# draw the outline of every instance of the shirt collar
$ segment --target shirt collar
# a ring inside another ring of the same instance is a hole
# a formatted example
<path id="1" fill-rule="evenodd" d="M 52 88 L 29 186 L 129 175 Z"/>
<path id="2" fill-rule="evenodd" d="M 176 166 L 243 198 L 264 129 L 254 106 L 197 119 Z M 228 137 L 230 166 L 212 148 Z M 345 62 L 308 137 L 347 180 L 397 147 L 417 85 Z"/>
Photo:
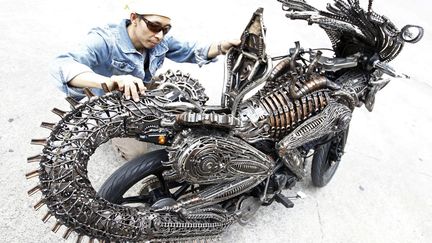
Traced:
<path id="1" fill-rule="evenodd" d="M 127 27 L 130 23 L 130 20 L 126 19 L 123 19 L 120 24 L 118 28 L 118 30 L 117 43 L 119 43 L 120 49 L 125 53 L 136 53 L 138 52 L 133 45 L 132 41 L 131 40 L 127 31 Z"/>

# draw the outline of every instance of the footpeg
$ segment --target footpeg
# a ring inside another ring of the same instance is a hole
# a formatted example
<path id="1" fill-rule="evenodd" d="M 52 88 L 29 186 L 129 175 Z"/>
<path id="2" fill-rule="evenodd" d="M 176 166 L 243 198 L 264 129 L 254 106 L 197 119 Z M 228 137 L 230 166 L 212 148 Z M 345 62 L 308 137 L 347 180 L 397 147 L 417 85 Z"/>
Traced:
<path id="1" fill-rule="evenodd" d="M 287 197 L 280 193 L 278 194 L 276 194 L 274 198 L 275 198 L 276 202 L 280 203 L 286 207 L 287 208 L 292 208 L 294 207 L 294 203 Z"/>

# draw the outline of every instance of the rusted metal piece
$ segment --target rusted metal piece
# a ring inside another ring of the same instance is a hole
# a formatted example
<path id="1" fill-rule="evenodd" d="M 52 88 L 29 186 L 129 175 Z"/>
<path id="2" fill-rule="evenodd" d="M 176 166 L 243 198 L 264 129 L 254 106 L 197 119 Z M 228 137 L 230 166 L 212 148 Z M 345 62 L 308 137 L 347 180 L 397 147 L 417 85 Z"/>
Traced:
<path id="1" fill-rule="evenodd" d="M 42 219 L 42 220 L 44 223 L 48 222 L 48 221 L 52 216 L 51 212 L 50 212 L 46 213 L 46 214 Z"/>
<path id="2" fill-rule="evenodd" d="M 45 128 L 51 130 L 51 131 L 55 129 L 54 128 L 56 124 L 54 123 L 42 122 L 41 125 L 42 128 Z"/>
<path id="3" fill-rule="evenodd" d="M 52 112 L 57 115 L 61 117 L 62 118 L 68 113 L 57 108 L 53 108 L 55 109 L 52 109 Z"/>
<path id="4" fill-rule="evenodd" d="M 34 205 L 34 209 L 37 211 L 44 205 L 46 204 L 46 200 L 45 199 L 41 199 L 39 202 Z"/>
<path id="5" fill-rule="evenodd" d="M 69 228 L 64 232 L 63 237 L 66 241 L 74 230 L 72 229 L 74 228 Z"/>
<path id="6" fill-rule="evenodd" d="M 106 83 L 102 83 L 101 85 L 103 90 L 104 90 L 105 93 L 107 93 L 111 92 L 107 84 Z"/>
<path id="7" fill-rule="evenodd" d="M 40 154 L 32 156 L 31 156 L 27 158 L 27 162 L 30 163 L 38 163 L 42 161 L 42 155 Z"/>
<path id="8" fill-rule="evenodd" d="M 36 170 L 30 172 L 25 175 L 27 179 L 32 179 L 32 178 L 40 176 L 41 172 L 42 173 L 40 169 Z"/>
<path id="9" fill-rule="evenodd" d="M 284 136 L 294 129 L 299 124 L 321 111 L 326 107 L 328 98 L 320 92 L 305 95 L 298 99 L 293 99 L 288 97 L 289 92 L 287 88 L 281 88 L 273 93 L 263 97 L 261 97 L 258 103 L 269 114 L 268 119 L 272 129 L 271 128 L 270 136 L 276 139 Z"/>
<path id="10" fill-rule="evenodd" d="M 41 189 L 40 185 L 38 185 L 28 191 L 28 195 L 31 196 L 35 194 L 36 194 L 36 193 L 41 191 Z"/>
<path id="11" fill-rule="evenodd" d="M 73 109 L 75 109 L 81 104 L 73 98 L 69 96 L 65 98 L 68 103 L 70 104 Z"/>
<path id="12" fill-rule="evenodd" d="M 89 88 L 83 88 L 83 90 L 85 94 L 89 99 L 96 96 Z"/>
<path id="13" fill-rule="evenodd" d="M 287 58 L 282 59 L 273 69 L 269 77 L 269 81 L 273 81 L 277 80 L 280 76 L 287 72 L 289 67 L 290 67 L 291 59 L 290 57 L 285 57 Z"/>
<path id="14" fill-rule="evenodd" d="M 63 224 L 61 224 L 61 223 L 57 221 L 54 225 L 52 229 L 52 232 L 57 233 L 59 229 L 60 229 Z"/>
<path id="15" fill-rule="evenodd" d="M 31 140 L 31 144 L 34 145 L 46 146 L 47 144 L 47 138 L 44 138 L 40 139 L 33 139 Z"/>
<path id="16" fill-rule="evenodd" d="M 76 243 L 82 243 L 83 239 L 84 236 L 82 235 L 78 235 L 77 238 Z"/>

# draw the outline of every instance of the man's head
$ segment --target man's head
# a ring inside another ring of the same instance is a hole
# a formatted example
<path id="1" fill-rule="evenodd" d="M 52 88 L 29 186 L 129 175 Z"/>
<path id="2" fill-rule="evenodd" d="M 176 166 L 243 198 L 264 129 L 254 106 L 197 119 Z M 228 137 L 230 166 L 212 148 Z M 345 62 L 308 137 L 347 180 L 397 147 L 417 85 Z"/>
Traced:
<path id="1" fill-rule="evenodd" d="M 128 32 L 135 47 L 139 50 L 144 48 L 149 49 L 153 48 L 160 43 L 163 38 L 168 32 L 171 28 L 171 21 L 170 14 L 167 12 L 166 7 L 162 7 L 159 4 L 141 0 L 142 1 L 137 0 L 127 5 L 128 10 L 130 14 L 131 25 L 128 29 Z"/>
<path id="2" fill-rule="evenodd" d="M 155 15 L 171 19 L 173 16 L 173 4 L 168 1 L 159 1 L 139 0 L 133 0 L 131 1 L 125 5 L 125 10 L 129 13 L 137 13 L 143 15 Z"/>

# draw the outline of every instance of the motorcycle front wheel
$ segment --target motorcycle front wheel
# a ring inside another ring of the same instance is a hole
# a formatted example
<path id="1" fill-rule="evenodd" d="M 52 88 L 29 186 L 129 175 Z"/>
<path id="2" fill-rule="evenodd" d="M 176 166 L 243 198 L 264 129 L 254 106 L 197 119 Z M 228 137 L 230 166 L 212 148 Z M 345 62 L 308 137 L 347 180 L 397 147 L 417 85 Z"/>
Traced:
<path id="1" fill-rule="evenodd" d="M 317 187 L 323 187 L 328 184 L 333 177 L 340 163 L 344 150 L 347 139 L 349 129 L 347 128 L 338 134 L 326 143 L 316 146 L 312 162 L 311 174 L 312 180 L 313 185 Z"/>

